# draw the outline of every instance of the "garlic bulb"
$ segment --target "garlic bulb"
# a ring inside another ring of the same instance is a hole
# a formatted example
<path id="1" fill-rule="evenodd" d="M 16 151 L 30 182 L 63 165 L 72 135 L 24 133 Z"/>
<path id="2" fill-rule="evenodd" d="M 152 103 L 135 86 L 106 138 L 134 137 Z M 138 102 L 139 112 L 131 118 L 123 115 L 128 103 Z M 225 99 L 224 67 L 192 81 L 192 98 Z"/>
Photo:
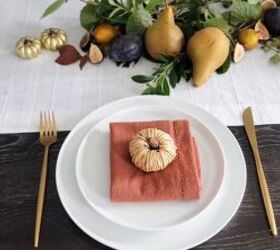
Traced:
<path id="1" fill-rule="evenodd" d="M 48 28 L 50 29 L 46 29 L 41 35 L 41 41 L 44 48 L 48 50 L 54 51 L 58 50 L 61 46 L 65 45 L 67 41 L 67 37 L 65 32 L 63 30 L 56 28 Z"/>
<path id="2" fill-rule="evenodd" d="M 23 37 L 17 42 L 16 47 L 16 54 L 20 57 L 24 59 L 31 59 L 37 57 L 41 52 L 41 40 L 35 37 Z"/>
<path id="3" fill-rule="evenodd" d="M 129 144 L 129 150 L 132 162 L 135 166 L 141 169 L 146 172 L 158 171 L 163 169 L 174 160 L 176 156 L 176 152 L 177 148 L 171 136 L 165 132 L 156 128 L 148 128 L 142 130 L 134 136 L 132 140 Z"/>

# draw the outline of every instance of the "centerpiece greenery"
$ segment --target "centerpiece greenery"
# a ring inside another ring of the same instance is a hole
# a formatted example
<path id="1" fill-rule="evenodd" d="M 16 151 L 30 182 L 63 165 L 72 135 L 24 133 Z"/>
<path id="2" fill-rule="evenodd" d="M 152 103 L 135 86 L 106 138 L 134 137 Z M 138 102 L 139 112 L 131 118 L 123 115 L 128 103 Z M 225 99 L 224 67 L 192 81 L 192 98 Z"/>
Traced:
<path id="1" fill-rule="evenodd" d="M 81 69 L 88 62 L 99 63 L 107 56 L 119 65 L 128 66 L 131 62 L 135 62 L 142 56 L 159 64 L 151 75 L 138 75 L 131 77 L 135 82 L 147 85 L 142 94 L 169 95 L 171 88 L 175 88 L 183 77 L 188 81 L 193 77 L 194 86 L 199 86 L 206 82 L 210 74 L 214 71 L 218 73 L 225 73 L 233 62 L 239 62 L 245 56 L 245 50 L 250 50 L 259 45 L 266 52 L 271 52 L 271 63 L 280 63 L 280 10 L 277 6 L 280 0 L 176 0 L 168 2 L 161 0 L 82 0 L 85 4 L 80 13 L 80 24 L 87 31 L 80 44 L 81 49 L 86 53 L 77 57 L 77 51 L 70 45 L 60 51 L 60 57 L 57 62 L 63 64 L 69 64 L 79 60 Z M 43 12 L 43 17 L 48 16 L 62 6 L 68 0 L 56 0 Z M 67 48 L 74 53 L 74 58 L 68 55 L 72 53 L 65 53 Z M 165 38 L 159 41 L 159 37 Z M 218 52 L 221 47 L 223 51 Z M 215 29 L 206 29 L 211 27 Z"/>

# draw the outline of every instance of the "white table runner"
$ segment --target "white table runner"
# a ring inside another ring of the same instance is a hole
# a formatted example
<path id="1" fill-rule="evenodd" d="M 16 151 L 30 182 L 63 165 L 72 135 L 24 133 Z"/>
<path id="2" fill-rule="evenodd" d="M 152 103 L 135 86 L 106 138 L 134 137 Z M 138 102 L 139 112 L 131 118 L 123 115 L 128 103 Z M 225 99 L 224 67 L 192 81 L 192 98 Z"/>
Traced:
<path id="1" fill-rule="evenodd" d="M 133 82 L 130 77 L 136 74 L 149 74 L 155 65 L 142 58 L 135 67 L 125 68 L 116 67 L 112 62 L 107 59 L 100 65 L 86 65 L 83 71 L 79 69 L 78 64 L 67 66 L 61 66 L 54 63 L 57 53 L 44 51 L 42 55 L 33 60 L 23 60 L 16 57 L 14 53 L 15 43 L 21 36 L 32 35 L 39 36 L 44 29 L 50 27 L 59 27 L 65 30 L 69 37 L 69 42 L 77 46 L 84 32 L 79 23 L 79 13 L 83 3 L 77 0 L 71 0 L 52 16 L 40 20 L 41 14 L 51 1 L 39 0 L 18 0 L 8 1 L 0 0 L 0 29 L 1 33 L 0 46 L 0 133 L 37 131 L 39 110 L 55 110 L 57 115 L 59 129 L 64 130 L 70 129 L 84 116 L 98 107 L 111 101 L 126 97 L 140 94 L 144 87 Z M 219 75 L 215 74 L 206 85 L 200 88 L 195 88 L 189 83 L 181 82 L 171 96 L 199 106 L 208 111 L 227 125 L 242 125 L 241 113 L 245 107 L 252 106 L 257 124 L 274 123 L 280 123 L 280 65 L 273 65 L 268 62 L 269 55 L 257 49 L 251 52 L 246 53 L 246 58 L 240 63 L 232 66 L 227 74 Z"/>

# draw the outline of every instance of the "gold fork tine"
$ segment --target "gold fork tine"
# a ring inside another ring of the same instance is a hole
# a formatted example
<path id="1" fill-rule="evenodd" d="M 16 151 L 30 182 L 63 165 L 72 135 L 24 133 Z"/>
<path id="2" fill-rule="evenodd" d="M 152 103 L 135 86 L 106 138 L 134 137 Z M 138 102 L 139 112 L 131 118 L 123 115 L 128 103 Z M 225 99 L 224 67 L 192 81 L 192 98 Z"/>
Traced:
<path id="1" fill-rule="evenodd" d="M 54 111 L 52 111 L 52 119 L 53 125 L 54 135 L 57 136 L 57 127 L 55 118 Z"/>
<path id="2" fill-rule="evenodd" d="M 45 125 L 44 123 L 45 131 L 45 135 L 48 135 L 49 133 L 49 123 L 47 115 L 47 113 L 48 112 L 44 111 L 44 117 Z"/>
<path id="3" fill-rule="evenodd" d="M 47 112 L 48 122 L 48 127 L 49 135 L 53 135 L 52 132 L 52 123 L 50 115 L 50 111 Z"/>
<path id="4" fill-rule="evenodd" d="M 40 114 L 40 140 L 41 144 L 45 147 L 43 163 L 42 162 L 42 167 L 39 187 L 37 201 L 37 206 L 35 223 L 34 246 L 34 247 L 38 247 L 39 241 L 40 232 L 42 217 L 44 198 L 46 183 L 47 174 L 47 170 L 48 154 L 50 145 L 56 142 L 57 138 L 57 134 L 54 117 L 54 112 L 50 113 L 52 112 L 41 111 Z"/>
<path id="5" fill-rule="evenodd" d="M 44 125 L 42 110 L 40 113 L 40 136 L 44 135 L 43 134 L 43 123 Z"/>
<path id="6" fill-rule="evenodd" d="M 51 129 L 51 134 L 54 136 L 56 136 L 55 132 L 56 134 L 56 127 L 54 117 L 53 111 L 50 111 L 49 114 L 50 121 L 51 127 L 50 125 Z"/>

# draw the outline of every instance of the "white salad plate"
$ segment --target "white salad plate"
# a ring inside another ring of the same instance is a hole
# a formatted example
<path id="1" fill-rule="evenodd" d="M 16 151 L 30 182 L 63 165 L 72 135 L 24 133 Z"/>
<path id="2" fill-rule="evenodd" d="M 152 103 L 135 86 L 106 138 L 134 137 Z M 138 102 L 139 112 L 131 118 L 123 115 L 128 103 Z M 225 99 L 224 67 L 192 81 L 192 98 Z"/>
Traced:
<path id="1" fill-rule="evenodd" d="M 139 96 L 119 100 L 104 106 L 96 110 L 87 116 L 80 122 L 76 126 L 70 133 L 66 139 L 60 151 L 57 162 L 56 175 L 56 182 L 59 196 L 64 207 L 70 217 L 83 231 L 96 240 L 108 246 L 118 249 L 185 249 L 194 247 L 206 241 L 223 229 L 237 211 L 244 195 L 246 184 L 246 167 L 243 155 L 239 145 L 235 138 L 227 127 L 207 112 L 197 107 L 169 97 Z M 137 230 L 127 227 L 121 225 L 112 221 L 100 213 L 87 202 L 79 189 L 76 178 L 76 156 L 81 143 L 92 128 L 101 120 L 114 113 L 119 112 L 129 107 L 145 106 L 160 105 L 168 109 L 171 107 L 195 119 L 206 126 L 215 136 L 222 149 L 225 163 L 224 166 L 224 172 L 222 184 L 214 200 L 202 211 L 187 222 L 175 227 L 170 227 L 165 230 L 149 231 Z"/>
<path id="2" fill-rule="evenodd" d="M 177 226 L 187 222 L 209 206 L 214 199 L 221 186 L 224 174 L 224 164 L 225 160 L 222 150 L 215 134 L 204 124 L 198 120 L 184 112 L 158 105 L 149 106 L 147 105 L 132 108 L 127 108 L 113 114 L 101 120 L 91 129 L 82 142 L 77 154 L 76 169 L 77 182 L 80 189 L 85 198 L 92 207 L 113 222 L 135 229 L 155 231 L 156 230 L 166 230 L 173 226 Z M 177 201 L 143 202 L 121 203 L 111 202 L 110 197 L 110 122 L 116 122 L 166 120 L 180 120 L 185 118 L 190 122 L 191 132 L 196 140 L 199 151 L 202 169 L 202 190 L 200 200 L 185 201 L 187 200 Z"/>

